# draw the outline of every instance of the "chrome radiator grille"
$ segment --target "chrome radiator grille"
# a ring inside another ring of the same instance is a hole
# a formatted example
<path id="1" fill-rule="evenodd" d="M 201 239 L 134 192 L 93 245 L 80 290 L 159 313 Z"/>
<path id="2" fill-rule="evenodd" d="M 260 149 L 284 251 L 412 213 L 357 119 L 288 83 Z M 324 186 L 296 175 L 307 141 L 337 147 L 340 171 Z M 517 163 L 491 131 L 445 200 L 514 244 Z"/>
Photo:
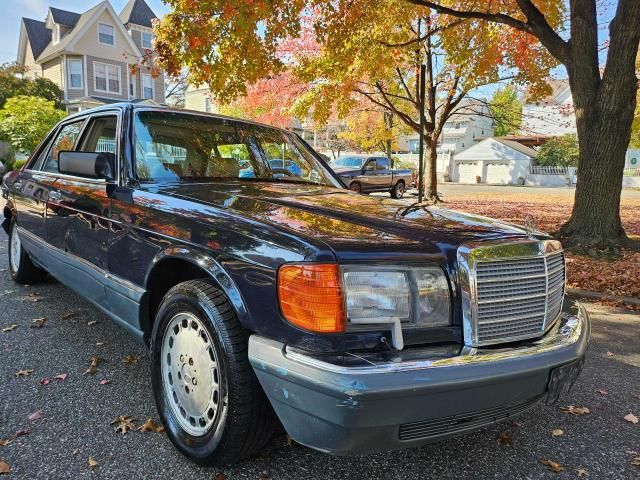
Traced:
<path id="1" fill-rule="evenodd" d="M 475 346 L 501 343 L 540 336 L 557 319 L 562 307 L 565 281 L 564 255 L 558 242 L 552 241 L 535 242 L 529 241 L 512 244 L 497 244 L 490 247 L 485 246 L 463 250 L 459 258 L 462 277 L 463 309 L 465 325 L 465 341 L 468 345 Z"/>

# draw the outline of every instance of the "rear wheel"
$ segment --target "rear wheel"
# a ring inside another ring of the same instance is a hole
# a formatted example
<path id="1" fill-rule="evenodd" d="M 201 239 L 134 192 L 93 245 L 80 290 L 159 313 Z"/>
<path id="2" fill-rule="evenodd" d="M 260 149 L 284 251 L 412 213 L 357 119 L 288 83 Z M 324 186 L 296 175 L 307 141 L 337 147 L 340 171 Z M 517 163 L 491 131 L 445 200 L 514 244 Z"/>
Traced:
<path id="1" fill-rule="evenodd" d="M 9 260 L 9 269 L 12 279 L 18 283 L 25 284 L 32 284 L 42 281 L 46 276 L 46 272 L 33 264 L 27 252 L 23 249 L 16 222 L 14 217 L 11 222 L 9 233 L 9 246 L 8 250 Z"/>
<path id="2" fill-rule="evenodd" d="M 350 190 L 355 192 L 357 193 L 361 193 L 361 187 L 360 183 L 356 182 L 352 182 L 349 187 Z"/>
<path id="3" fill-rule="evenodd" d="M 171 289 L 164 298 L 158 310 L 152 336 L 153 373 L 152 380 L 156 404 L 169 437 L 178 449 L 197 463 L 207 465 L 222 465 L 235 462 L 260 450 L 270 439 L 274 431 L 275 415 L 254 374 L 247 357 L 248 339 L 225 295 L 210 280 L 192 280 L 180 284 Z"/>
<path id="4" fill-rule="evenodd" d="M 401 180 L 397 182 L 393 188 L 390 193 L 393 198 L 398 199 L 402 198 L 406 190 L 405 183 Z"/>

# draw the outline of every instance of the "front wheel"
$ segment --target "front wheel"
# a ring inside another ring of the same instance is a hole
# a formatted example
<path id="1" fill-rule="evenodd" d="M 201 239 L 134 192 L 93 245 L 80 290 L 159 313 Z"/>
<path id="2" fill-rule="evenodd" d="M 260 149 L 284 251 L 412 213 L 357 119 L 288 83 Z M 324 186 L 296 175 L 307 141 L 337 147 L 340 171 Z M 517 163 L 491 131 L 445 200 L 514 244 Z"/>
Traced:
<path id="1" fill-rule="evenodd" d="M 9 261 L 9 269 L 12 279 L 18 283 L 23 284 L 33 284 L 42 281 L 46 276 L 46 272 L 34 265 L 29 256 L 22 246 L 21 240 L 19 234 L 15 217 L 11 220 L 9 232 L 9 245 L 8 249 Z"/>
<path id="2" fill-rule="evenodd" d="M 155 400 L 163 423 L 170 439 L 179 450 L 197 463 L 205 465 L 222 465 L 236 462 L 260 450 L 270 439 L 274 430 L 275 415 L 250 366 L 247 354 L 248 338 L 225 295 L 210 280 L 191 280 L 173 287 L 165 296 L 158 310 L 152 334 L 153 371 L 152 380 Z"/>
<path id="3" fill-rule="evenodd" d="M 349 189 L 357 193 L 361 193 L 362 191 L 360 183 L 356 182 L 352 182 L 349 186 Z"/>
<path id="4" fill-rule="evenodd" d="M 402 198 L 404 194 L 406 189 L 405 185 L 403 181 L 398 181 L 391 191 L 391 196 L 396 199 L 398 199 Z"/>

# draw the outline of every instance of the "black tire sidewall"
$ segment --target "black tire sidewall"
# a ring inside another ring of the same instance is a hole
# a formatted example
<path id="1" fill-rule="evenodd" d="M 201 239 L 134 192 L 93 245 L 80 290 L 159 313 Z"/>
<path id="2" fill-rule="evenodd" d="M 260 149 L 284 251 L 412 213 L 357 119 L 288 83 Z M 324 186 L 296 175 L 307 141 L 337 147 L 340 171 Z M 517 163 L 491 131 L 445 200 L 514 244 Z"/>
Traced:
<path id="1" fill-rule="evenodd" d="M 354 192 L 357 193 L 362 193 L 362 189 L 360 184 L 357 182 L 353 182 L 349 185 L 349 189 Z"/>
<path id="2" fill-rule="evenodd" d="M 405 189 L 404 184 L 404 183 L 400 181 L 398 182 L 397 182 L 392 191 L 392 194 L 393 198 L 400 199 L 404 194 Z"/>
<path id="3" fill-rule="evenodd" d="M 227 359 L 232 357 L 231 347 L 220 330 L 219 313 L 214 307 L 201 300 L 197 292 L 184 289 L 177 292 L 168 294 L 163 301 L 157 313 L 152 336 L 152 381 L 155 400 L 162 422 L 169 437 L 179 450 L 197 463 L 206 464 L 217 463 L 216 454 L 227 441 L 230 434 L 228 426 L 231 422 L 233 403 L 232 383 L 230 379 L 230 372 Z M 162 360 L 162 340 L 166 329 L 171 319 L 179 312 L 188 312 L 197 316 L 202 322 L 209 334 L 217 351 L 219 363 L 219 371 L 224 380 L 221 384 L 226 391 L 221 392 L 221 400 L 227 397 L 228 401 L 226 409 L 222 414 L 218 412 L 216 421 L 204 436 L 193 436 L 183 430 L 178 422 L 166 396 L 162 378 L 161 364 Z"/>

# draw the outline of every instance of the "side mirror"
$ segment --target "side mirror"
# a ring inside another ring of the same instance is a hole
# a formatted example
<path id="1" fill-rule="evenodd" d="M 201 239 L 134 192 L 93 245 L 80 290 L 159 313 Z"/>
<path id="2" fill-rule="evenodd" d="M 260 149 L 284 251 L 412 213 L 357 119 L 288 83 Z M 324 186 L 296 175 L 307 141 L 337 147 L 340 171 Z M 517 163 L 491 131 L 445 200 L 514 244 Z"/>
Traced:
<path id="1" fill-rule="evenodd" d="M 115 157 L 112 153 L 104 152 L 89 152 L 67 151 L 60 151 L 58 158 L 58 169 L 60 173 L 91 178 L 111 180 L 115 179 Z"/>

